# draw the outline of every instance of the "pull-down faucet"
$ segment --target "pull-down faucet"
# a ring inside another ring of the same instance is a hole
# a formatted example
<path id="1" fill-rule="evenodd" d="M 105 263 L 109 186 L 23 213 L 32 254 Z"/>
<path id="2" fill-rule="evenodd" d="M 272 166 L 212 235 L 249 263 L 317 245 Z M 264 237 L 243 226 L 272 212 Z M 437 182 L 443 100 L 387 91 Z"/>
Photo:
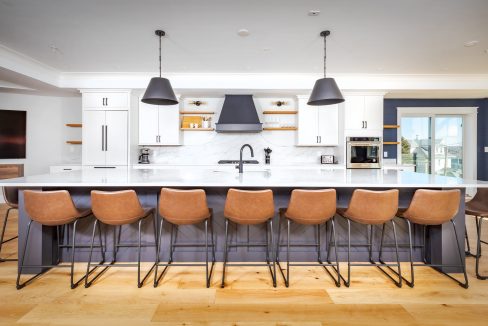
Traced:
<path id="1" fill-rule="evenodd" d="M 251 157 L 254 157 L 254 154 L 252 146 L 248 144 L 245 144 L 241 147 L 240 152 L 240 156 L 239 165 L 235 167 L 239 169 L 239 173 L 243 173 L 243 151 L 245 147 L 247 147 L 249 148 L 251 153 Z"/>

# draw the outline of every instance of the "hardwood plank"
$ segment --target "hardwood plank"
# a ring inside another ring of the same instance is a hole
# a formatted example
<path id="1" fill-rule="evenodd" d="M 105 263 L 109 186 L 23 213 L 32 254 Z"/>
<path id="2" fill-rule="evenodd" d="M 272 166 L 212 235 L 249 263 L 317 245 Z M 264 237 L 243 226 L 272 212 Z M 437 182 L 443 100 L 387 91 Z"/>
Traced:
<path id="1" fill-rule="evenodd" d="M 286 289 L 279 288 L 275 289 L 261 289 L 247 290 L 247 289 L 235 291 L 224 289 L 219 289 L 216 291 L 215 304 L 252 304 L 258 302 L 261 304 L 275 304 L 292 305 L 298 302 L 314 302 L 314 304 L 330 304 L 332 301 L 327 293 L 325 289 L 310 290 L 296 289 Z"/>
<path id="2" fill-rule="evenodd" d="M 33 309 L 37 305 L 29 304 L 20 304 L 14 303 L 7 301 L 2 298 L 2 304 L 0 304 L 0 324 L 4 323 L 7 324 L 12 324 L 16 322 L 20 318 Z"/>
<path id="3" fill-rule="evenodd" d="M 413 317 L 419 324 L 428 325 L 456 324 L 457 325 L 487 325 L 488 308 L 487 304 L 455 305 L 446 304 L 436 305 L 409 304 L 403 306 Z"/>

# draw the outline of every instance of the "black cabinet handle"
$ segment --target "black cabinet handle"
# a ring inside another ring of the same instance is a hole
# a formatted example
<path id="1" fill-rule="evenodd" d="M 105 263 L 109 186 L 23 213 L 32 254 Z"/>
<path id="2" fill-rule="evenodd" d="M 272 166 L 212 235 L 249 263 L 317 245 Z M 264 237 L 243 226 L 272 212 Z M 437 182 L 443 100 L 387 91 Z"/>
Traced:
<path id="1" fill-rule="evenodd" d="M 365 121 L 365 128 L 367 129 L 368 128 L 367 125 L 367 121 Z"/>
<path id="2" fill-rule="evenodd" d="M 104 125 L 101 126 L 102 131 L 101 129 L 102 135 L 102 151 L 105 151 L 104 144 L 105 140 L 104 137 Z"/>
<path id="3" fill-rule="evenodd" d="M 94 166 L 95 169 L 114 169 L 117 167 L 113 166 Z"/>
<path id="4" fill-rule="evenodd" d="M 105 151 L 108 151 L 108 127 L 109 126 L 105 125 Z"/>
<path id="5" fill-rule="evenodd" d="M 108 98 L 108 97 L 104 99 L 106 99 L 105 104 L 106 102 L 106 106 L 108 106 Z"/>
<path id="6" fill-rule="evenodd" d="M 319 136 L 319 143 L 321 143 L 321 136 Z"/>

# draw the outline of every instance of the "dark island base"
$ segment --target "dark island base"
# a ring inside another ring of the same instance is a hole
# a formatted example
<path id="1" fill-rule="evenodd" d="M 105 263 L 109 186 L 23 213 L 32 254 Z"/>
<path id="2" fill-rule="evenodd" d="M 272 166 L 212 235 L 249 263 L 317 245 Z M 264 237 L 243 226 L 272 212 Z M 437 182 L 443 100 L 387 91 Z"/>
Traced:
<path id="1" fill-rule="evenodd" d="M 43 226 L 33 222 L 25 263 L 26 265 L 41 264 L 53 264 L 58 260 L 56 228 Z M 440 226 L 431 226 L 428 235 L 426 245 L 426 253 L 428 262 L 436 264 L 459 264 L 459 259 L 454 240 L 454 233 L 450 224 Z M 217 261 L 223 261 L 224 233 L 224 217 L 223 212 L 227 188 L 206 188 L 209 207 L 213 208 L 214 213 L 213 224 L 215 237 Z M 230 232 L 231 239 L 235 241 L 237 236 L 239 242 L 248 241 L 265 241 L 265 226 L 239 226 L 236 234 L 236 226 L 231 223 Z M 263 261 L 265 257 L 265 248 L 230 248 L 229 261 Z M 317 231 L 315 227 L 292 224 L 291 233 L 291 243 L 303 244 L 317 242 Z M 178 242 L 204 242 L 204 224 L 196 226 L 180 226 L 178 232 Z M 204 248 L 188 248 L 182 247 L 176 249 L 174 261 L 201 261 L 205 259 Z M 396 217 L 401 261 L 409 261 L 408 248 L 408 229 L 405 222 Z M 23 192 L 19 192 L 19 254 L 23 249 L 29 219 L 24 209 Z M 144 207 L 157 207 L 158 198 L 160 187 L 135 188 Z M 291 248 L 291 260 L 303 262 L 308 261 L 316 261 L 317 255 L 315 248 L 302 246 Z M 93 217 L 89 217 L 79 222 L 76 243 L 86 245 L 90 243 L 93 221 Z M 77 207 L 90 207 L 90 188 L 68 188 Z M 386 227 L 385 239 L 384 258 L 388 262 L 395 260 L 393 235 L 391 224 Z M 352 223 L 351 243 L 367 243 L 368 238 L 367 226 Z M 274 194 L 276 211 L 288 204 L 291 188 L 274 188 Z M 461 201 L 458 213 L 455 220 L 461 248 L 464 248 L 463 236 L 465 228 L 464 201 Z M 121 243 L 137 243 L 137 224 L 121 227 Z M 102 235 L 106 250 L 106 259 L 110 260 L 112 256 L 113 233 L 112 227 L 103 226 Z M 120 248 L 117 254 L 117 261 L 126 262 L 137 262 L 137 248 Z M 143 244 L 154 244 L 154 221 L 149 218 L 143 223 Z M 341 217 L 336 216 L 337 236 L 340 245 L 347 245 L 347 222 Z M 165 223 L 163 231 L 161 261 L 167 260 L 169 256 L 170 225 Z M 368 261 L 368 247 L 352 247 L 351 261 Z M 347 207 L 353 188 L 338 188 L 338 207 Z M 416 188 L 400 188 L 400 207 L 407 207 Z M 374 226 L 373 259 L 377 259 L 381 232 L 381 226 Z M 155 262 L 155 247 L 142 248 L 142 261 Z M 325 259 L 327 251 L 326 234 L 331 229 L 321 226 L 322 258 Z M 87 261 L 89 248 L 79 248 L 74 258 L 78 262 Z M 414 228 L 414 244 L 419 246 L 422 242 L 423 233 L 421 227 Z M 347 261 L 347 247 L 338 247 L 339 261 Z M 414 248 L 414 261 L 422 261 L 421 248 Z M 282 222 L 281 245 L 286 243 L 286 224 Z M 69 260 L 70 256 L 68 249 L 62 249 L 61 260 Z M 449 267 L 442 270 L 446 272 L 462 272 L 461 268 Z M 273 221 L 276 235 L 279 219 L 277 213 Z M 42 269 L 25 269 L 23 273 L 37 273 Z M 100 259 L 99 251 L 94 248 L 94 260 Z M 286 247 L 282 247 L 280 258 L 284 260 Z M 118 188 L 102 188 L 106 190 L 121 190 Z M 155 218 L 159 228 L 159 216 Z M 54 188 L 43 188 L 43 190 L 54 190 Z M 465 190 L 461 187 L 462 198 Z"/>

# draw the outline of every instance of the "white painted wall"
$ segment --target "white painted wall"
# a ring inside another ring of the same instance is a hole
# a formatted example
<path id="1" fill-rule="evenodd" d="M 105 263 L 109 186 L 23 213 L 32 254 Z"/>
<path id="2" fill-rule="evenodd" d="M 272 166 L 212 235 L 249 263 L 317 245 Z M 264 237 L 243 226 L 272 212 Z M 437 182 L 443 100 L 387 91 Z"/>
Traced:
<path id="1" fill-rule="evenodd" d="M 70 128 L 65 126 L 66 123 L 77 123 L 81 122 L 81 97 L 56 97 L 33 95 L 6 93 L 0 93 L 0 109 L 17 110 L 23 110 L 27 111 L 27 138 L 26 159 L 0 159 L 0 164 L 15 163 L 19 163 L 24 164 L 24 175 L 31 175 L 49 173 L 49 166 L 62 163 L 81 163 L 81 145 L 70 145 L 66 144 L 66 140 L 72 140 L 81 139 L 81 128 Z M 0 201 L 4 199 L 0 197 Z"/>

